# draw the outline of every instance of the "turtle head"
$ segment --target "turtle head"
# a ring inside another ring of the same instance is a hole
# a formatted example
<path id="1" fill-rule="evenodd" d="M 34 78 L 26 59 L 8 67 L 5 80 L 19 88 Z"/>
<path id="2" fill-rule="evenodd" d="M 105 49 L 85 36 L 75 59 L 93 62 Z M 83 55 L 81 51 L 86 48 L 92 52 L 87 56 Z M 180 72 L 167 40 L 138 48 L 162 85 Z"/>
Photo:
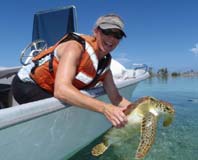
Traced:
<path id="1" fill-rule="evenodd" d="M 175 111 L 172 104 L 169 103 L 161 100 L 159 100 L 159 102 L 158 107 L 163 114 L 164 116 L 163 126 L 165 126 L 165 127 L 170 125 L 172 122 L 174 117 Z"/>
<path id="2" fill-rule="evenodd" d="M 161 115 L 165 115 L 164 116 L 163 126 L 167 126 L 171 124 L 172 122 L 174 117 L 175 111 L 172 104 L 161 100 L 158 100 L 152 97 L 151 99 L 151 103 L 155 106 L 156 111 Z"/>

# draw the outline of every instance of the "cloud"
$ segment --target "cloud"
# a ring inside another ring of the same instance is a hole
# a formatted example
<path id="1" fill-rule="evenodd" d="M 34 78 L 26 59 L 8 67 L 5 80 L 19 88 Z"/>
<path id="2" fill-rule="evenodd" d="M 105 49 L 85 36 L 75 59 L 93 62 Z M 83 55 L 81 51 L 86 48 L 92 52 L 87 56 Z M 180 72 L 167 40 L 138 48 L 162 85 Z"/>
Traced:
<path id="1" fill-rule="evenodd" d="M 129 56 L 128 57 L 126 53 L 119 53 L 121 54 L 117 54 L 119 55 L 113 58 L 118 61 L 120 63 L 126 67 L 128 67 L 132 65 L 132 61 Z"/>
<path id="2" fill-rule="evenodd" d="M 152 64 L 151 62 L 147 63 L 144 61 L 146 60 L 138 57 L 137 59 L 137 56 L 132 56 L 129 54 L 121 52 L 122 53 L 117 54 L 117 56 L 113 57 L 113 58 L 124 66 L 124 67 L 129 68 L 133 68 L 143 64 L 145 64 L 149 66 L 153 65 Z"/>
<path id="3" fill-rule="evenodd" d="M 119 58 L 115 58 L 116 60 L 123 64 L 127 65 L 132 63 L 132 60 L 128 59 L 129 58 L 120 57 Z"/>
<path id="4" fill-rule="evenodd" d="M 196 46 L 195 47 L 189 50 L 193 53 L 193 54 L 198 55 L 198 43 L 194 45 Z"/>

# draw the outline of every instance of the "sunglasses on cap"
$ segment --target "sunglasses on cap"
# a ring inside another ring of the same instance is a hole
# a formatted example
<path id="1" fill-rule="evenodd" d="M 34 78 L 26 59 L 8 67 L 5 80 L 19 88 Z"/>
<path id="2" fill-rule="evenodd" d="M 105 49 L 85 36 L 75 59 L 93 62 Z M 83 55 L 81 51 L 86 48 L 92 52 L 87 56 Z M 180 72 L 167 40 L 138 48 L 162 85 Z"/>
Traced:
<path id="1" fill-rule="evenodd" d="M 99 27 L 98 27 L 104 35 L 108 36 L 112 36 L 117 39 L 119 40 L 123 38 L 124 35 L 123 32 L 117 29 L 103 29 Z"/>

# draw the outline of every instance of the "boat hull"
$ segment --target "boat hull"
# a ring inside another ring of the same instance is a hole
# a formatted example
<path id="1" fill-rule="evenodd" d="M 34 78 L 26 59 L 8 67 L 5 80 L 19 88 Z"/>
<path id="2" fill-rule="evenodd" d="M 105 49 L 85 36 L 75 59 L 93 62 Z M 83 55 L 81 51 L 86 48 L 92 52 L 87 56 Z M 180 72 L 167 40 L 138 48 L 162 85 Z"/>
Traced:
<path id="1" fill-rule="evenodd" d="M 66 159 L 70 157 L 105 132 L 111 125 L 102 114 L 101 114 L 77 107 L 64 104 L 54 98 L 50 98 L 44 100 L 13 107 L 1 110 L 0 115 L 0 159 L 13 160 L 36 160 L 34 159 L 43 160 L 57 160 Z M 131 98 L 132 91 L 136 88 L 136 83 L 119 89 L 122 95 L 129 99 Z M 100 95 L 95 97 L 106 102 L 110 102 L 101 87 L 95 94 Z M 94 96 L 94 93 L 89 92 Z"/>

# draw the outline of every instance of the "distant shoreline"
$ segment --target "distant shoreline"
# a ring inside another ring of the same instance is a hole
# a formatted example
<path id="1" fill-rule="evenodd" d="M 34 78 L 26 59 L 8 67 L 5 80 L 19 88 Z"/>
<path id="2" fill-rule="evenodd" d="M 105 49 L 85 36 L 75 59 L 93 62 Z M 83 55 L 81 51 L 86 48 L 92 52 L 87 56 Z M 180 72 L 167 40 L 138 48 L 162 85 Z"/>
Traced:
<path id="1" fill-rule="evenodd" d="M 191 73 L 182 73 L 181 76 L 188 77 L 197 77 L 198 76 L 198 72 L 193 72 Z"/>
<path id="2" fill-rule="evenodd" d="M 168 76 L 173 77 L 198 77 L 198 72 L 193 70 L 186 71 L 182 72 L 169 72 L 167 68 L 162 68 L 157 70 L 157 72 L 153 72 L 153 69 L 151 68 L 149 68 L 149 72 L 152 78 L 153 77 L 170 77 Z"/>

